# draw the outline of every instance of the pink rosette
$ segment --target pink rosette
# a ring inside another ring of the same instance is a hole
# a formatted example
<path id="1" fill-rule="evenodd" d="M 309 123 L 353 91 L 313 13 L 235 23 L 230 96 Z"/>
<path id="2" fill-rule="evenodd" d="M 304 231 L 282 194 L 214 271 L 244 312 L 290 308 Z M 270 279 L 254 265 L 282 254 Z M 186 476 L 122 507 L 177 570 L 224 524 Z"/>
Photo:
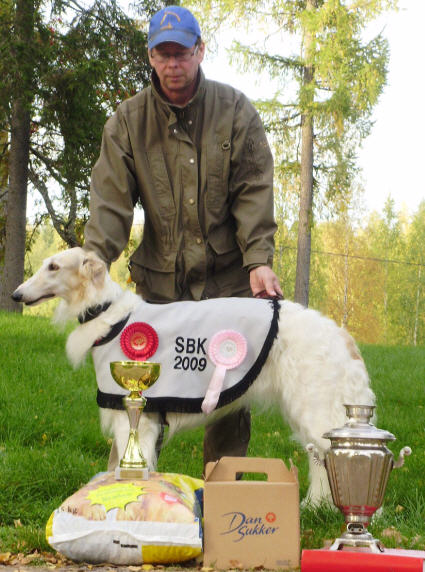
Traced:
<path id="1" fill-rule="evenodd" d="M 140 361 L 144 361 L 153 356 L 157 349 L 158 345 L 158 337 L 156 331 L 149 324 L 142 322 L 134 322 L 125 328 L 122 333 L 120 339 L 120 343 L 123 353 L 132 360 Z"/>
<path id="2" fill-rule="evenodd" d="M 206 394 L 201 407 L 202 411 L 207 414 L 211 413 L 215 408 L 218 402 L 224 379 L 226 370 L 236 368 L 242 363 L 246 356 L 247 350 L 247 342 L 244 336 L 238 332 L 233 330 L 223 330 L 216 333 L 211 340 L 208 349 L 208 355 L 211 360 L 216 366 L 215 370 L 208 386 Z"/>

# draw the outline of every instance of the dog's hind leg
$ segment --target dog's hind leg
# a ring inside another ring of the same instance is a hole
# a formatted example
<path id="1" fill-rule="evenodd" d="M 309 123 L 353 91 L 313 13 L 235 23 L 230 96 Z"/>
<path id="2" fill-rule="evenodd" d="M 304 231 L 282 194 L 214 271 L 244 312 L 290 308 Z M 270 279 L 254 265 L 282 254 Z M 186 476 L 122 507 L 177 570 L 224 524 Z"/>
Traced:
<path id="1" fill-rule="evenodd" d="M 306 495 L 303 502 L 305 504 L 317 505 L 323 502 L 333 503 L 327 473 L 325 467 L 313 458 L 312 455 L 309 455 L 309 474 L 310 484 Z M 322 452 L 319 456 L 323 457 Z"/>

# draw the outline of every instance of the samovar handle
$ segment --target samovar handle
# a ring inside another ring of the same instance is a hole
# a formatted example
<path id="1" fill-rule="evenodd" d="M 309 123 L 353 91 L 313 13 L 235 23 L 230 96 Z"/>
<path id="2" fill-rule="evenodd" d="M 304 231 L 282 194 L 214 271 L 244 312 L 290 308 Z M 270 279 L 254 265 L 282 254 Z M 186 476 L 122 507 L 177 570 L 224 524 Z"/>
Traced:
<path id="1" fill-rule="evenodd" d="M 406 446 L 401 449 L 397 461 L 393 463 L 393 468 L 399 468 L 403 466 L 404 464 L 404 456 L 408 456 L 412 453 L 412 449 L 408 446 Z"/>
<path id="2" fill-rule="evenodd" d="M 308 443 L 305 448 L 309 455 L 312 455 L 314 463 L 318 465 L 323 467 L 325 466 L 325 462 L 324 460 L 320 458 L 319 453 L 317 449 L 313 443 Z"/>

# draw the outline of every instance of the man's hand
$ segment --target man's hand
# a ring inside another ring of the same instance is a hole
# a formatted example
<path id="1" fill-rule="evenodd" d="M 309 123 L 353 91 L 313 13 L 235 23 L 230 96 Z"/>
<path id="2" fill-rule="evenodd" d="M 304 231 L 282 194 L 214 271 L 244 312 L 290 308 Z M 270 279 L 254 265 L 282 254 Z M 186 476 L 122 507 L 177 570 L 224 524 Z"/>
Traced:
<path id="1" fill-rule="evenodd" d="M 254 297 L 260 295 L 259 297 L 283 297 L 283 293 L 280 286 L 279 281 L 276 275 L 270 267 L 265 265 L 254 268 L 250 272 L 250 286 Z"/>

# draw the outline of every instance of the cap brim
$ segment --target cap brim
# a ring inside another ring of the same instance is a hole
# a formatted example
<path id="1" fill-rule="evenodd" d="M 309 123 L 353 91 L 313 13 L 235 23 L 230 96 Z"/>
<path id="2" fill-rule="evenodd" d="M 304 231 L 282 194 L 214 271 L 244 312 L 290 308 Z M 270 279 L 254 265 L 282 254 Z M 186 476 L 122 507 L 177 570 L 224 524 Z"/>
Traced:
<path id="1" fill-rule="evenodd" d="M 159 32 L 152 37 L 152 38 L 148 40 L 148 48 L 151 49 L 162 43 L 170 42 L 177 43 L 187 48 L 193 47 L 197 40 L 198 36 L 190 32 L 179 30 L 171 30 L 167 29 Z"/>

